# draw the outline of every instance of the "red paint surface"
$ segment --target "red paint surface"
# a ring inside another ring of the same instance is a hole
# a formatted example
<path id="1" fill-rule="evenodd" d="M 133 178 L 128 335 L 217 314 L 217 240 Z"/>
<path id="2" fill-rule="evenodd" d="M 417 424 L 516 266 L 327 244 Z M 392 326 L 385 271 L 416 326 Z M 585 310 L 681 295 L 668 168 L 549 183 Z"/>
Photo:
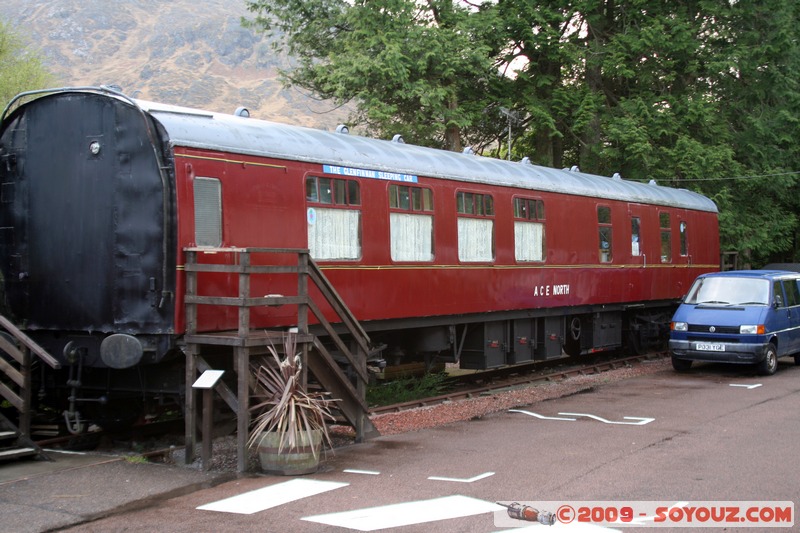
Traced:
<path id="1" fill-rule="evenodd" d="M 718 216 L 714 213 L 430 178 L 420 176 L 417 185 L 433 189 L 435 261 L 428 263 L 396 263 L 390 259 L 388 188 L 391 182 L 374 179 L 358 179 L 361 187 L 362 256 L 358 261 L 318 262 L 321 268 L 359 321 L 372 320 L 669 299 L 680 298 L 698 274 L 719 269 Z M 275 160 L 176 147 L 175 151 L 178 212 L 178 264 L 183 266 L 183 247 L 194 246 L 193 177 L 215 177 L 222 181 L 223 247 L 307 248 L 305 176 L 323 176 L 322 165 Z M 494 198 L 495 261 L 491 263 L 460 263 L 457 252 L 457 223 L 455 195 L 457 190 L 491 194 Z M 546 260 L 541 263 L 518 263 L 514 257 L 513 197 L 542 198 L 546 209 Z M 252 297 L 274 294 L 297 295 L 296 278 L 290 274 L 271 277 L 254 276 L 251 282 Z M 613 263 L 599 263 L 597 205 L 611 206 L 613 230 Z M 237 275 L 201 274 L 197 280 L 200 295 L 238 295 Z M 237 328 L 237 309 L 201 308 L 199 312 L 199 331 Z M 297 321 L 295 306 L 253 311 L 253 327 L 291 325 Z M 659 212 L 669 212 L 672 234 L 672 262 L 660 263 Z M 175 315 L 177 332 L 184 331 L 184 274 L 179 268 Z M 631 255 L 631 215 L 641 218 L 641 256 Z M 687 222 L 688 255 L 680 256 L 679 223 Z M 295 263 L 296 256 L 254 258 L 261 262 Z M 211 263 L 231 260 L 223 254 L 202 259 Z M 553 285 L 569 286 L 568 294 L 554 294 Z M 270 168 L 259 164 L 279 165 L 286 168 Z"/>

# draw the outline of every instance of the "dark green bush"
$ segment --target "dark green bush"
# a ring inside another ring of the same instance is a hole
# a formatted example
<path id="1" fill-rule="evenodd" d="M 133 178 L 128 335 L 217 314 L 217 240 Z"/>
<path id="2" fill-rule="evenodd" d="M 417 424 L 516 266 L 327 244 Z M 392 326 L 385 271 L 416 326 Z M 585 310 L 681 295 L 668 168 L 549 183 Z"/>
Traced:
<path id="1" fill-rule="evenodd" d="M 410 377 L 373 385 L 368 388 L 366 396 L 367 401 L 370 406 L 381 406 L 412 401 L 443 394 L 450 388 L 449 377 L 445 372 L 427 373 L 420 377 Z"/>

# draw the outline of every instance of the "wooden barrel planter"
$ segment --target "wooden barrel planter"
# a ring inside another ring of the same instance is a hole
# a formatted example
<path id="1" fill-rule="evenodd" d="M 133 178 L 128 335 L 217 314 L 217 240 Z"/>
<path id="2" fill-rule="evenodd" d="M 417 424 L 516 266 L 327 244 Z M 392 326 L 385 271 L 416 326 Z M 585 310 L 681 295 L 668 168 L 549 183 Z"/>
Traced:
<path id="1" fill-rule="evenodd" d="M 279 451 L 281 435 L 275 432 L 263 432 L 257 448 L 262 469 L 265 473 L 281 475 L 300 475 L 313 473 L 318 470 L 321 452 L 322 434 L 320 430 L 312 431 L 310 442 L 307 434 L 301 431 L 298 446 L 291 448 L 286 446 Z"/>

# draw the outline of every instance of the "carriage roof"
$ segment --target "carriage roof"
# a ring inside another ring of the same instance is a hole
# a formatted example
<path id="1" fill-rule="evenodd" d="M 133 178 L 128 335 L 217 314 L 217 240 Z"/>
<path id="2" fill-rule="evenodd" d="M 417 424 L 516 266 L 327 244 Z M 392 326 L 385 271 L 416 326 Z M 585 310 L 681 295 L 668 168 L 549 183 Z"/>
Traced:
<path id="1" fill-rule="evenodd" d="M 332 165 L 356 171 L 363 170 L 405 175 L 438 178 L 631 202 L 662 205 L 717 213 L 717 208 L 713 201 L 695 192 L 656 185 L 654 181 L 644 183 L 595 175 L 573 170 L 562 170 L 535 165 L 436 149 L 398 142 L 314 129 L 139 100 L 131 100 L 160 122 L 167 133 L 171 145 L 213 150 L 263 157 Z"/>

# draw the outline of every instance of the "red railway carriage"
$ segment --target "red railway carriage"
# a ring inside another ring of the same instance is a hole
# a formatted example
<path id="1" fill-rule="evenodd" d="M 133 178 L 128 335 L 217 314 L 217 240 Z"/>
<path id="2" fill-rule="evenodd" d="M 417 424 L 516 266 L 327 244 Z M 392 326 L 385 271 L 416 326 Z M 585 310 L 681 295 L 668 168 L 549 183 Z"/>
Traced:
<path id="1" fill-rule="evenodd" d="M 52 353 L 68 363 L 79 353 L 84 366 L 122 369 L 160 362 L 179 349 L 184 327 L 184 248 L 200 247 L 212 252 L 225 247 L 306 248 L 372 338 L 392 361 L 437 357 L 474 369 L 582 353 L 619 348 L 628 343 L 635 349 L 664 342 L 673 307 L 697 275 L 717 269 L 719 260 L 717 210 L 712 201 L 692 192 L 583 173 L 436 150 L 403 143 L 304 128 L 135 100 L 105 88 L 56 89 L 5 112 L 0 125 L 0 179 L 2 186 L 0 256 L 4 310 Z M 254 327 L 295 326 L 296 310 L 284 305 L 255 311 Z M 236 329 L 236 314 L 207 307 L 198 315 L 199 330 Z M 236 294 L 236 279 L 223 274 L 202 274 L 199 291 L 209 295 Z M 254 279 L 252 294 L 291 294 L 297 283 L 279 277 Z"/>

